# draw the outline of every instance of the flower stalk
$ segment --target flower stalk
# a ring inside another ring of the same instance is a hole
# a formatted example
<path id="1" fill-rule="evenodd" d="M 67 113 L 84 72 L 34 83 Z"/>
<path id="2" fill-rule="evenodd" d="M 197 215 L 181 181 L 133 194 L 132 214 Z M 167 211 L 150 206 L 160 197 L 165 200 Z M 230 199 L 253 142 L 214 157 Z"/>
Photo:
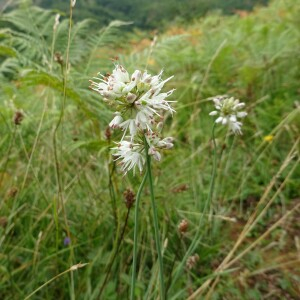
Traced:
<path id="1" fill-rule="evenodd" d="M 159 231 L 157 207 L 156 207 L 154 191 L 152 174 L 151 167 L 151 158 L 148 152 L 149 152 L 149 147 L 145 136 L 144 138 L 144 142 L 145 146 L 147 169 L 150 189 L 151 203 L 153 215 L 153 219 L 155 235 L 155 240 L 156 246 L 159 265 L 159 269 L 160 289 L 160 299 L 163 300 L 165 299 L 165 293 L 164 274 L 163 260 L 162 253 L 161 244 Z"/>
<path id="2" fill-rule="evenodd" d="M 214 123 L 212 131 L 213 152 L 213 165 L 211 178 L 210 183 L 209 192 L 207 200 L 207 204 L 211 205 L 210 206 L 210 210 L 211 214 L 213 213 L 212 204 L 212 199 L 214 188 L 216 175 L 217 165 L 217 154 L 216 149 L 215 132 L 216 123 Z"/>
<path id="3" fill-rule="evenodd" d="M 139 205 L 142 191 L 146 182 L 148 175 L 148 174 L 147 170 L 140 185 L 139 189 L 137 193 L 135 205 L 134 220 L 134 225 L 135 223 L 134 230 L 134 237 L 133 252 L 133 256 L 132 273 L 131 282 L 130 299 L 133 300 L 135 299 L 135 293 L 137 264 L 138 245 L 138 241 L 139 221 Z"/>

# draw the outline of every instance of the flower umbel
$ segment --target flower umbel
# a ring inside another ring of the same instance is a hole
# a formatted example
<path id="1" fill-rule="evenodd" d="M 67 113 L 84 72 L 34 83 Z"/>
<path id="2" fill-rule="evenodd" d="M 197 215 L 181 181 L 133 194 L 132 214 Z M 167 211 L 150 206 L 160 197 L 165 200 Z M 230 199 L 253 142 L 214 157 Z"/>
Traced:
<path id="1" fill-rule="evenodd" d="M 166 82 L 170 80 L 172 77 L 162 80 L 162 70 L 158 75 L 152 76 L 146 71 L 135 70 L 131 76 L 122 65 L 117 65 L 111 74 L 103 75 L 99 74 L 99 78 L 93 78 L 97 81 L 91 81 L 91 89 L 99 93 L 108 104 L 115 110 L 114 117 L 109 124 L 110 128 L 115 129 L 120 129 L 124 132 L 120 142 L 118 142 L 116 147 L 112 148 L 113 154 L 122 166 L 122 170 L 125 174 L 132 169 L 134 174 L 137 167 L 141 173 L 147 159 L 146 158 L 144 136 L 149 147 L 147 154 L 152 156 L 155 160 L 160 161 L 161 157 L 159 150 L 172 148 L 174 139 L 170 137 L 164 138 L 160 138 L 160 133 L 163 126 L 163 113 L 171 113 L 175 112 L 170 103 L 175 101 L 165 100 L 175 91 L 161 92 Z"/>
<path id="2" fill-rule="evenodd" d="M 141 173 L 146 161 L 145 147 L 142 140 L 140 135 L 135 136 L 135 142 L 132 141 L 129 136 L 125 137 L 121 142 L 117 143 L 117 147 L 112 148 L 113 154 L 116 158 L 116 160 L 120 160 L 120 165 L 122 166 L 122 170 L 125 174 L 132 169 L 135 175 L 136 166 Z M 166 149 L 170 149 L 173 147 L 173 143 L 174 139 L 171 137 L 161 139 L 157 132 L 149 132 L 149 131 L 145 133 L 147 144 L 148 142 L 149 147 L 148 154 L 152 156 L 155 160 L 160 161 L 161 157 L 159 150 Z"/>
<path id="3" fill-rule="evenodd" d="M 172 114 L 174 110 L 169 103 L 173 102 L 165 99 L 170 96 L 174 90 L 163 93 L 161 91 L 165 83 L 173 77 L 170 77 L 165 80 L 161 79 L 162 72 L 155 76 L 152 76 L 145 71 L 135 70 L 131 76 L 129 74 L 122 65 L 116 65 L 116 66 L 111 75 L 106 75 L 106 76 L 99 74 L 100 78 L 93 78 L 97 81 L 91 81 L 91 88 L 100 94 L 106 102 L 116 110 L 114 119 L 110 123 L 111 128 L 121 128 L 124 132 L 124 137 L 128 129 L 132 140 L 139 130 L 152 130 L 152 128 L 155 123 L 155 118 L 160 117 L 162 111 L 167 111 Z"/>
<path id="4" fill-rule="evenodd" d="M 213 100 L 215 105 L 216 111 L 212 111 L 209 115 L 212 116 L 219 115 L 219 117 L 214 121 L 217 123 L 221 123 L 224 125 L 228 125 L 230 129 L 231 130 L 236 134 L 242 134 L 241 129 L 242 123 L 238 121 L 238 118 L 243 118 L 248 115 L 245 111 L 240 111 L 245 107 L 245 103 L 239 102 L 239 100 L 232 97 L 229 97 L 225 95 L 226 96 L 218 96 L 212 99 Z"/>

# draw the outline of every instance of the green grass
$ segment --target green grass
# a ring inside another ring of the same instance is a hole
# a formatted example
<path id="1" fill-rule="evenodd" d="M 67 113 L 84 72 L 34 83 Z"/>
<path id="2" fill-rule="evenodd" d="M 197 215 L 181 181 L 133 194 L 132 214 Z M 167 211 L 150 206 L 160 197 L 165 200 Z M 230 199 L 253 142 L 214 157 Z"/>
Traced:
<path id="1" fill-rule="evenodd" d="M 167 299 L 186 299 L 195 292 L 212 299 L 260 299 L 264 297 L 297 298 L 300 292 L 298 219 L 299 213 L 299 93 L 300 65 L 299 46 L 300 28 L 299 23 L 300 1 L 275 1 L 267 8 L 262 8 L 244 17 L 212 14 L 185 28 L 174 28 L 159 37 L 150 54 L 150 47 L 131 46 L 130 41 L 139 38 L 122 32 L 123 22 L 116 22 L 90 35 L 88 21 L 73 24 L 71 31 L 68 74 L 52 57 L 58 50 L 66 62 L 68 35 L 68 18 L 63 19 L 53 35 L 54 13 L 38 9 L 17 10 L 1 16 L 0 51 L 0 299 L 23 299 L 42 286 L 30 299 L 97 299 L 104 280 L 108 277 L 100 299 L 129 299 L 133 250 L 134 208 L 130 209 L 124 236 L 110 271 L 107 275 L 128 211 L 123 198 L 123 190 L 131 187 L 136 193 L 143 176 L 123 176 L 108 151 L 119 137 L 114 131 L 110 140 L 105 139 L 105 131 L 112 114 L 97 94 L 88 90 L 89 80 L 99 72 L 106 73 L 114 67 L 109 58 L 118 55 L 122 64 L 131 71 L 147 66 L 153 75 L 164 68 L 164 77 L 176 75 L 168 84 L 168 89 L 175 88 L 176 115 L 167 117 L 163 134 L 174 136 L 176 140 L 174 149 L 163 154 L 162 163 L 153 163 L 153 179 L 163 253 Z M 136 299 L 157 299 L 159 295 L 159 265 L 157 260 L 151 211 L 150 190 L 146 185 L 140 203 Z M 216 126 L 217 174 L 212 198 L 213 216 L 204 211 L 213 166 L 213 144 L 211 138 L 213 119 L 207 115 L 214 108 L 208 98 L 220 94 L 229 94 L 246 102 L 248 113 L 241 136 L 232 136 L 222 127 Z M 197 232 L 201 218 L 200 242 L 192 254 L 199 254 L 199 260 L 194 269 L 178 269 Z M 54 131 L 60 117 L 64 95 L 64 76 L 66 81 L 64 114 L 56 136 L 56 146 L 53 141 Z M 188 219 L 189 225 L 187 233 L 181 236 L 176 228 L 182 219 Z M 12 120 L 17 109 L 25 113 L 21 125 L 14 125 Z M 71 272 L 70 267 L 79 263 L 89 263 L 82 268 Z M 71 247 L 63 244 L 69 230 L 71 237 Z M 56 172 L 60 174 L 60 194 Z M 263 138 L 272 134 L 272 142 Z"/>

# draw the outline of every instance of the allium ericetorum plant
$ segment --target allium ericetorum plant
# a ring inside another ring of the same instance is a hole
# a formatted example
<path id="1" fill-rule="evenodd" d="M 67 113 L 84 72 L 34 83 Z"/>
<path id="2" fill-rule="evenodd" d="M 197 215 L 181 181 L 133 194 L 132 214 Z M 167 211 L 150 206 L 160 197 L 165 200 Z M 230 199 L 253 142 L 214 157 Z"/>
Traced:
<path id="1" fill-rule="evenodd" d="M 151 156 L 157 161 L 161 160 L 160 149 L 172 149 L 174 139 L 171 137 L 162 138 L 161 133 L 164 118 L 163 114 L 167 112 L 173 114 L 175 111 L 171 105 L 171 103 L 176 101 L 166 100 L 175 91 L 162 92 L 164 86 L 173 76 L 163 80 L 162 77 L 162 70 L 158 75 L 152 76 L 146 71 L 135 70 L 131 76 L 122 65 L 117 64 L 111 75 L 105 75 L 99 74 L 91 80 L 91 89 L 99 93 L 105 102 L 115 110 L 115 116 L 109 124 L 112 129 L 119 129 L 123 131 L 122 139 L 111 149 L 122 170 L 125 174 L 132 169 L 134 174 L 137 167 L 141 174 L 146 163 L 147 168 L 136 198 L 135 213 L 135 219 L 132 275 L 130 299 L 135 299 L 135 288 L 137 261 L 138 210 L 140 195 L 146 180 L 148 176 L 150 186 L 151 202 L 153 213 L 153 221 L 155 232 L 155 239 L 159 266 L 160 288 L 160 297 L 162 300 L 166 299 L 164 283 L 162 251 L 160 241 L 157 212 L 155 203 L 150 161 Z M 248 113 L 241 111 L 245 105 L 232 97 L 224 96 L 217 96 L 212 99 L 215 105 L 216 110 L 210 113 L 211 116 L 219 115 L 215 122 L 223 125 L 227 125 L 234 134 L 241 134 L 241 128 L 242 124 L 237 118 L 244 118 Z M 214 186 L 214 180 L 216 173 L 216 146 L 214 136 L 215 125 L 213 126 L 212 137 L 214 144 L 214 161 L 209 194 L 207 202 L 210 202 L 212 193 Z M 187 251 L 187 257 L 189 252 L 193 251 L 198 242 L 199 228 L 190 247 Z"/>
<path id="2" fill-rule="evenodd" d="M 152 76 L 145 71 L 135 70 L 131 77 L 122 65 L 117 65 L 110 76 L 106 76 L 99 74 L 100 78 L 93 78 L 97 81 L 91 81 L 91 88 L 100 94 L 105 102 L 115 110 L 115 116 L 108 126 L 114 129 L 120 128 L 124 132 L 121 140 L 113 150 L 114 154 L 120 162 L 122 166 L 122 170 L 126 173 L 132 169 L 134 173 L 137 166 L 141 173 L 146 161 L 146 146 L 144 140 L 145 138 L 148 145 L 147 154 L 160 162 L 161 156 L 158 150 L 165 149 L 169 149 L 173 147 L 173 137 L 161 138 L 161 130 L 163 126 L 163 117 L 162 112 L 169 112 L 173 114 L 174 110 L 169 103 L 173 102 L 165 100 L 175 91 L 162 92 L 165 83 L 173 77 L 163 80 L 161 78 L 162 72 L 156 76 Z"/>

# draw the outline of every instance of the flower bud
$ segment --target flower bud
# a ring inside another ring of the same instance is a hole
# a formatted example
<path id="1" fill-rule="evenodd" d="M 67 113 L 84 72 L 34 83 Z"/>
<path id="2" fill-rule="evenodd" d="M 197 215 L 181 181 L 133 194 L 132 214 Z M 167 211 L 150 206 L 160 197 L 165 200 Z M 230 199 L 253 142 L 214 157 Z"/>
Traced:
<path id="1" fill-rule="evenodd" d="M 159 152 L 154 148 L 156 147 L 151 146 L 149 149 L 148 154 L 153 156 L 154 159 L 158 161 L 162 160 L 161 159 L 161 156 Z"/>
<path id="2" fill-rule="evenodd" d="M 65 237 L 64 240 L 63 244 L 64 242 L 64 246 L 66 246 L 70 245 L 71 241 L 70 237 Z"/>
<path id="3" fill-rule="evenodd" d="M 157 128 L 158 132 L 161 132 L 163 128 L 163 122 L 160 122 L 157 124 Z"/>
<path id="4" fill-rule="evenodd" d="M 123 119 L 120 113 L 118 112 L 116 112 L 115 115 L 116 115 L 113 119 L 109 124 L 109 127 L 114 128 L 112 129 L 117 128 L 118 128 L 121 123 L 122 123 Z"/>
<path id="5" fill-rule="evenodd" d="M 132 103 L 136 100 L 137 96 L 135 94 L 129 93 L 128 94 L 126 98 L 126 100 L 130 103 Z"/>
<path id="6" fill-rule="evenodd" d="M 60 15 L 61 14 L 56 14 L 55 19 L 55 21 L 53 26 L 53 30 L 56 31 L 57 28 L 60 22 L 59 23 Z"/>
<path id="7" fill-rule="evenodd" d="M 173 148 L 174 144 L 170 143 L 166 143 L 165 145 L 165 149 L 169 149 Z"/>
<path id="8" fill-rule="evenodd" d="M 165 141 L 167 143 L 173 143 L 174 142 L 174 138 L 172 137 L 167 137 L 162 140 Z"/>

